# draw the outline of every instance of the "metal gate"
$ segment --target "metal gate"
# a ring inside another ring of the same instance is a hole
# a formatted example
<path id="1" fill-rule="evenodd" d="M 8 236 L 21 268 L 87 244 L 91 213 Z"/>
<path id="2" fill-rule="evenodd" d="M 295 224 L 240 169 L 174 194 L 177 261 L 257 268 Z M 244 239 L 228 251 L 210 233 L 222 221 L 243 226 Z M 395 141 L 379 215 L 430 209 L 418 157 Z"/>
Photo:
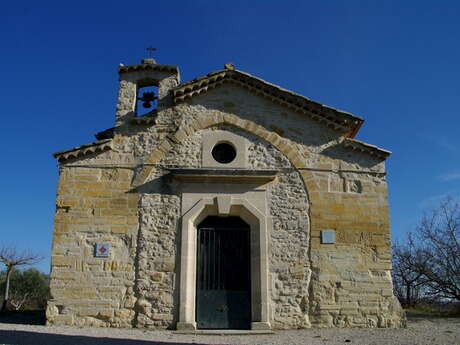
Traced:
<path id="1" fill-rule="evenodd" d="M 214 217 L 209 217 L 198 227 L 197 280 L 196 313 L 197 327 L 203 329 L 249 329 L 250 325 L 251 306 L 250 299 L 250 233 L 249 228 L 239 217 L 228 217 L 224 218 Z"/>

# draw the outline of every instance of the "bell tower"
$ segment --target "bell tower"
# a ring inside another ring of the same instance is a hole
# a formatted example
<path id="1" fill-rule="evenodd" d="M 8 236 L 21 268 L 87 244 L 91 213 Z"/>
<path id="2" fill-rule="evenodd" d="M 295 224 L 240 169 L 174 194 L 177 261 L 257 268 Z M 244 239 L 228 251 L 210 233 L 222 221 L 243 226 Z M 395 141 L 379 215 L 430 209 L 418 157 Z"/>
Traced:
<path id="1" fill-rule="evenodd" d="M 148 116 L 154 117 L 160 111 L 171 105 L 171 97 L 169 91 L 180 83 L 179 70 L 177 66 L 169 65 L 157 64 L 154 58 L 144 58 L 140 64 L 132 65 L 119 65 L 119 88 L 116 112 L 115 126 L 119 126 L 128 121 L 137 117 Z"/>

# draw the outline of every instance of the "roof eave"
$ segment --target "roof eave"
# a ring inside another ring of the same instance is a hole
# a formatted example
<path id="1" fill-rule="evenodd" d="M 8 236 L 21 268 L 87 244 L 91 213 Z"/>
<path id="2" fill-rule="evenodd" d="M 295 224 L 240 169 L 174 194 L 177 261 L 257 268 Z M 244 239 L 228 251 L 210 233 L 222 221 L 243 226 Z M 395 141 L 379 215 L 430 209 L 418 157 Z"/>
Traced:
<path id="1" fill-rule="evenodd" d="M 356 121 L 356 125 L 352 128 L 352 131 L 345 137 L 353 139 L 357 134 L 362 126 L 364 122 L 364 120 L 362 119 Z"/>
<path id="2" fill-rule="evenodd" d="M 59 151 L 53 154 L 53 157 L 57 159 L 61 163 L 71 159 L 80 158 L 92 154 L 107 151 L 112 149 L 112 139 L 106 139 L 104 140 L 100 140 L 92 143 L 86 144 L 72 148 L 67 150 Z"/>
<path id="3" fill-rule="evenodd" d="M 155 64 L 135 64 L 133 65 L 119 65 L 118 70 L 119 74 L 126 73 L 126 72 L 145 71 L 160 71 L 169 72 L 177 74 L 179 74 L 179 70 L 178 66 L 173 65 Z"/>
<path id="4" fill-rule="evenodd" d="M 351 138 L 346 138 L 343 143 L 345 147 L 353 150 L 356 151 L 356 150 L 376 157 L 380 159 L 385 160 L 392 154 L 392 152 L 371 144 L 358 140 Z"/>

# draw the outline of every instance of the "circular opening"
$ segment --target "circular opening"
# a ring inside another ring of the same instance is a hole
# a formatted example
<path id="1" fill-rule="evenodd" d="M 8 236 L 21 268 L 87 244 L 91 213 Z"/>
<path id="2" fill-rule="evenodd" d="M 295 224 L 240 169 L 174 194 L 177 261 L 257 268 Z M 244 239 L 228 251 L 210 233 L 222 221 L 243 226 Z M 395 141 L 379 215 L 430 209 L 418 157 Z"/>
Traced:
<path id="1" fill-rule="evenodd" d="M 212 155 L 214 159 L 218 162 L 223 164 L 227 164 L 231 162 L 235 159 L 236 155 L 236 151 L 235 149 L 231 144 L 227 143 L 220 143 L 216 145 L 215 145 L 213 149 L 212 150 Z"/>

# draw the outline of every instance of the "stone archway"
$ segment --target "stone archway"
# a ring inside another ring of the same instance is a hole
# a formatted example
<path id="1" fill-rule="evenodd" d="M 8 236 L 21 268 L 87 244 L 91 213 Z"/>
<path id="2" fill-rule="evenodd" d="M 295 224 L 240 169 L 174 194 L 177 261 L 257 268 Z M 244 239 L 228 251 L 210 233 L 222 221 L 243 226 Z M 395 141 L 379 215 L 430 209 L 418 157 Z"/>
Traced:
<path id="1" fill-rule="evenodd" d="M 179 321 L 177 325 L 177 330 L 196 330 L 196 305 L 197 241 L 197 225 L 209 216 L 239 216 L 250 226 L 251 278 L 251 329 L 270 329 L 269 314 L 268 258 L 268 218 L 244 197 L 239 198 L 228 195 L 218 195 L 213 198 L 204 198 L 199 201 L 182 215 L 181 239 L 179 303 Z"/>
<path id="2" fill-rule="evenodd" d="M 268 130 L 262 126 L 251 121 L 240 118 L 237 115 L 225 114 L 226 115 L 209 113 L 194 120 L 189 124 L 181 126 L 177 131 L 167 136 L 158 146 L 155 150 L 150 153 L 146 160 L 145 164 L 136 175 L 132 182 L 133 186 L 139 186 L 146 182 L 150 175 L 155 165 L 169 153 L 175 143 L 181 143 L 188 137 L 199 130 L 222 124 L 230 125 L 252 134 L 268 142 L 286 156 L 294 167 L 299 170 L 305 185 L 306 192 L 310 201 L 314 201 L 317 197 L 314 192 L 320 191 L 320 187 L 317 180 L 312 172 L 308 169 L 305 157 L 305 153 L 301 154 L 299 153 L 295 143 L 281 137 L 276 133 Z"/>

